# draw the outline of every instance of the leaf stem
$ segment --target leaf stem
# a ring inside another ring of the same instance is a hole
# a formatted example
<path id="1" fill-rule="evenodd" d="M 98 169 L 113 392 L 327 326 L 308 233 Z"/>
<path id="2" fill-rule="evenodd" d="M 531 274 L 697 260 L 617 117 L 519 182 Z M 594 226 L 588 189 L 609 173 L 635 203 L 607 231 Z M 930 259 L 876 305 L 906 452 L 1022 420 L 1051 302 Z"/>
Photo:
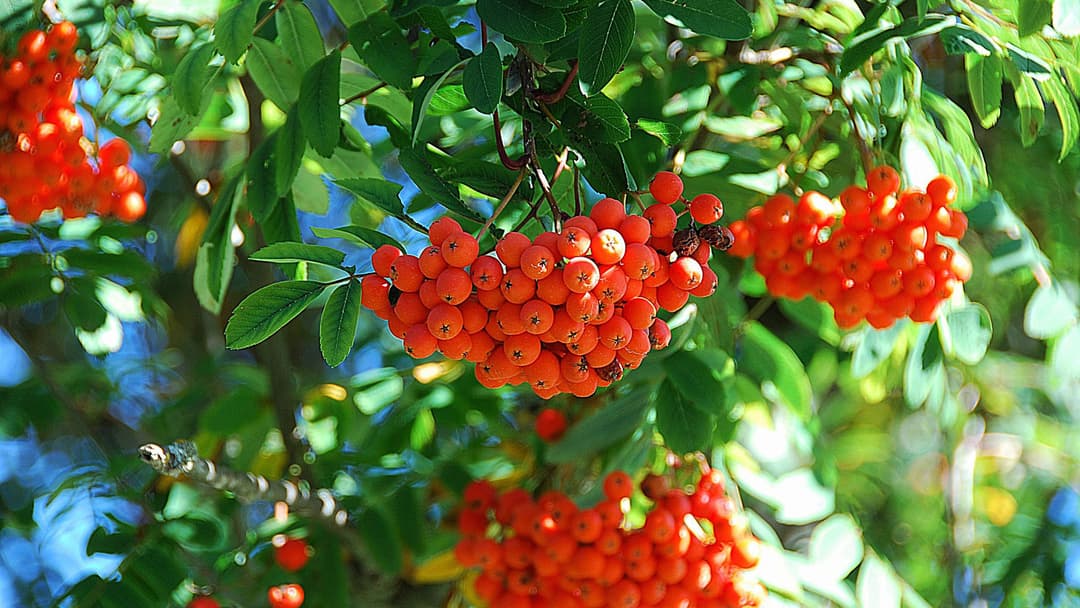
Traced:
<path id="1" fill-rule="evenodd" d="M 563 82 L 557 90 L 549 93 L 543 93 L 536 95 L 535 99 L 543 104 L 550 103 L 555 103 L 563 99 L 567 93 L 571 85 L 578 73 L 579 66 L 577 61 L 574 61 Z"/>
<path id="2" fill-rule="evenodd" d="M 517 176 L 511 187 L 495 209 L 492 214 L 482 226 L 476 237 L 478 241 L 485 235 L 499 215 L 503 212 L 509 202 L 517 192 L 528 170 L 523 167 L 519 171 Z"/>

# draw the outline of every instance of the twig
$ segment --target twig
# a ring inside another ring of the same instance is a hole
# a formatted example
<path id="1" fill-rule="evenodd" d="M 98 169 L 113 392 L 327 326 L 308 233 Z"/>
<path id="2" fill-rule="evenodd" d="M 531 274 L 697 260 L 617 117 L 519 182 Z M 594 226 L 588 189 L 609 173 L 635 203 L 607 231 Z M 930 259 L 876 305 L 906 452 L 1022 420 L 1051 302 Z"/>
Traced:
<path id="1" fill-rule="evenodd" d="M 582 211 L 581 189 L 580 182 L 580 170 L 576 162 L 573 166 L 573 174 L 574 182 L 573 186 L 575 203 L 575 215 L 581 215 Z"/>
<path id="2" fill-rule="evenodd" d="M 497 218 L 502 212 L 516 193 L 526 174 L 526 169 L 522 167 L 511 187 L 495 209 L 491 215 L 481 228 L 476 237 L 478 241 L 486 234 Z"/>
<path id="3" fill-rule="evenodd" d="M 220 468 L 212 462 L 199 457 L 195 445 L 189 441 L 182 440 L 165 446 L 154 443 L 145 444 L 139 447 L 139 457 L 158 473 L 172 477 L 184 476 L 191 481 L 221 491 L 231 492 L 238 498 L 248 502 L 262 500 L 283 502 L 295 511 L 319 516 L 340 526 L 348 523 L 348 514 L 340 508 L 332 493 L 326 489 L 316 490 L 314 494 L 307 487 L 284 480 L 271 481 L 260 475 L 238 472 L 225 468 Z"/>
<path id="4" fill-rule="evenodd" d="M 285 4 L 287 0 L 277 0 L 273 7 L 259 20 L 254 27 L 253 32 L 258 33 L 274 16 Z"/>
<path id="5" fill-rule="evenodd" d="M 365 101 L 367 97 L 389 85 L 384 81 L 368 89 L 355 94 L 343 100 L 341 105 L 347 105 L 358 100 Z"/>
<path id="6" fill-rule="evenodd" d="M 555 103 L 563 99 L 567 93 L 572 83 L 577 76 L 579 67 L 577 61 L 574 61 L 563 82 L 558 89 L 550 93 L 544 93 L 536 95 L 535 99 L 543 103 Z"/>
<path id="7" fill-rule="evenodd" d="M 501 128 L 501 123 L 499 117 L 498 109 L 495 109 L 492 115 L 495 140 L 498 153 L 500 160 L 505 167 L 512 170 L 518 170 L 525 166 L 528 160 L 526 156 L 516 159 L 511 159 L 508 154 L 502 137 Z"/>
<path id="8" fill-rule="evenodd" d="M 550 185 L 539 163 L 534 155 L 531 167 L 539 182 L 543 196 L 548 202 L 550 206 L 552 215 L 553 229 L 556 233 L 561 230 L 561 217 L 562 213 L 557 201 L 554 197 L 551 191 Z"/>

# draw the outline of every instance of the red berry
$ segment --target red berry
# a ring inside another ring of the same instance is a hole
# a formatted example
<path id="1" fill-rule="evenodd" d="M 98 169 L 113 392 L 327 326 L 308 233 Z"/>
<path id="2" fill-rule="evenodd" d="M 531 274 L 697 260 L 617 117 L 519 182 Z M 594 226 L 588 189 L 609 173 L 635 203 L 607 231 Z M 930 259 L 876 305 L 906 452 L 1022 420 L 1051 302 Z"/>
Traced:
<path id="1" fill-rule="evenodd" d="M 308 548 L 308 543 L 302 539 L 296 538 L 288 538 L 282 545 L 275 547 L 274 556 L 275 560 L 284 570 L 292 572 L 299 570 L 305 566 L 309 559 Z"/>
<path id="2" fill-rule="evenodd" d="M 561 438 L 567 427 L 567 422 L 565 416 L 561 411 L 550 408 L 546 408 L 538 414 L 536 421 L 536 431 L 538 436 L 546 443 L 552 443 Z"/>
<path id="3" fill-rule="evenodd" d="M 649 187 L 650 194 L 659 202 L 670 205 L 678 201 L 684 189 L 683 183 L 679 176 L 671 172 L 663 171 L 656 174 Z"/>
<path id="4" fill-rule="evenodd" d="M 712 224 L 719 220 L 723 217 L 723 206 L 719 198 L 711 194 L 702 194 L 697 196 L 690 202 L 689 207 L 691 215 L 696 222 L 703 224 Z"/>
<path id="5" fill-rule="evenodd" d="M 298 608 L 303 604 L 304 598 L 304 592 L 302 587 L 298 584 L 288 584 L 271 587 L 268 592 L 268 597 L 271 608 Z"/>
<path id="6" fill-rule="evenodd" d="M 200 596 L 192 599 L 187 606 L 187 608 L 220 608 L 220 604 L 216 600 L 211 597 L 205 596 Z"/>

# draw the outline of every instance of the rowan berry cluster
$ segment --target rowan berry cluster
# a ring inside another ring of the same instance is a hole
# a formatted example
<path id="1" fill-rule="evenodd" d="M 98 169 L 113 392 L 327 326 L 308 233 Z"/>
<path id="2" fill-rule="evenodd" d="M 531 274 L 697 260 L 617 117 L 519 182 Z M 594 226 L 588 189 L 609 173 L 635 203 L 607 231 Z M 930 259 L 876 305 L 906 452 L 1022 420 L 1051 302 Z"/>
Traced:
<path id="1" fill-rule="evenodd" d="M 468 485 L 457 524 L 462 537 L 454 551 L 463 566 L 480 571 L 473 581 L 474 594 L 493 608 L 635 608 L 642 605 L 666 608 L 731 608 L 761 605 L 766 591 L 749 571 L 757 565 L 760 543 L 748 532 L 744 518 L 737 514 L 733 501 L 725 495 L 723 477 L 714 471 L 706 472 L 691 493 L 671 488 L 664 477 L 649 474 L 642 483 L 642 493 L 654 503 L 641 528 L 629 529 L 624 518 L 635 488 L 630 477 L 622 471 L 610 474 L 603 483 L 605 499 L 593 508 L 580 509 L 564 493 L 548 491 L 535 500 L 524 490 L 512 489 L 500 495 L 486 480 Z"/>
<path id="2" fill-rule="evenodd" d="M 451 218 L 442 217 L 429 227 L 430 246 L 414 257 L 386 244 L 376 250 L 372 258 L 374 274 L 362 279 L 362 304 L 387 321 L 391 332 L 403 341 L 407 353 L 421 359 L 438 351 L 449 358 L 475 362 L 478 381 L 489 388 L 526 383 L 543 399 L 567 392 L 583 398 L 621 378 L 625 370 L 636 368 L 650 350 L 666 348 L 671 335 L 668 325 L 656 316 L 660 309 L 673 312 L 684 306 L 690 296 L 706 297 L 715 291 L 718 279 L 708 265 L 714 246 L 724 250 L 730 246 L 730 231 L 717 225 L 677 230 L 677 212 L 663 200 L 649 207 L 643 215 L 627 214 L 623 202 L 607 197 L 596 203 L 589 214 L 569 218 L 558 232 L 544 232 L 531 239 L 520 232 L 508 232 L 495 246 L 494 255 L 480 255 L 478 241 Z M 690 213 L 700 222 L 715 222 L 723 213 L 718 198 L 703 194 L 690 204 Z"/>
<path id="3" fill-rule="evenodd" d="M 956 199 L 956 186 L 947 176 L 938 176 L 929 182 L 925 191 L 913 188 L 900 191 L 900 177 L 892 167 L 879 166 L 869 173 L 867 189 L 852 185 L 839 195 L 839 207 L 821 192 L 806 192 L 796 201 L 781 193 L 748 212 L 746 218 L 731 225 L 737 241 L 730 253 L 739 257 L 755 256 L 754 268 L 765 277 L 767 287 L 771 294 L 796 300 L 809 296 L 832 305 L 836 321 L 841 328 L 852 328 L 865 319 L 874 328 L 886 328 L 905 316 L 917 322 L 935 321 L 940 303 L 951 296 L 957 285 L 970 279 L 972 268 L 968 257 L 937 237 L 961 238 L 967 229 L 967 218 L 961 211 L 948 208 Z"/>
<path id="4" fill-rule="evenodd" d="M 78 34 L 75 26 L 68 21 L 52 25 L 47 31 L 30 30 L 19 39 L 14 57 L 0 57 L 0 198 L 6 202 L 8 213 L 18 222 L 33 223 L 45 211 L 58 207 L 65 218 L 83 217 L 90 213 L 115 216 L 123 221 L 135 221 L 145 213 L 144 185 L 138 175 L 129 167 L 130 149 L 123 140 L 115 139 L 106 143 L 94 154 L 93 145 L 84 137 L 83 122 L 75 111 L 73 83 L 82 72 L 82 63 L 76 51 Z"/>

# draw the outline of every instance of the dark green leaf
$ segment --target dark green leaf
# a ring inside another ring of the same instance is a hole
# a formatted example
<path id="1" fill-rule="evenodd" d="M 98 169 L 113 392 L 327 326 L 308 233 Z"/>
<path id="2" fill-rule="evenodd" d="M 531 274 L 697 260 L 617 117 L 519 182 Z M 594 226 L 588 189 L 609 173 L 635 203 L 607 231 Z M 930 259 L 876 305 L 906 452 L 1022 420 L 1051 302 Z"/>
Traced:
<path id="1" fill-rule="evenodd" d="M 1058 161 L 1062 161 L 1075 145 L 1080 134 L 1080 111 L 1077 107 L 1077 103 L 1059 77 L 1055 75 L 1051 79 L 1038 83 L 1040 89 L 1047 99 L 1054 103 L 1062 128 L 1063 136 Z"/>
<path id="2" fill-rule="evenodd" d="M 544 43 L 559 40 L 566 32 L 567 24 L 562 12 L 544 7 L 528 0 L 478 0 L 476 4 L 477 12 L 487 25 L 509 37 L 522 42 Z"/>
<path id="3" fill-rule="evenodd" d="M 312 233 L 321 238 L 341 238 L 360 246 L 374 248 L 388 244 L 405 252 L 405 247 L 398 241 L 378 231 L 363 227 L 354 225 L 335 228 L 328 228 L 312 227 Z"/>
<path id="4" fill-rule="evenodd" d="M 147 279 L 153 276 L 156 270 L 143 255 L 134 250 L 124 250 L 117 253 L 111 253 L 81 249 L 68 249 L 61 254 L 72 267 L 103 276 L 118 276 L 136 279 Z"/>
<path id="5" fill-rule="evenodd" d="M 312 148 L 321 155 L 328 158 L 332 156 L 340 138 L 340 109 L 339 102 L 341 54 L 336 50 L 313 65 L 303 78 L 298 105 L 299 114 L 303 131 Z"/>
<path id="6" fill-rule="evenodd" d="M 841 340 L 841 332 L 834 319 L 830 307 L 809 298 L 798 301 L 793 301 L 785 298 L 779 300 L 779 306 L 786 316 L 813 333 L 830 345 L 837 346 Z"/>
<path id="7" fill-rule="evenodd" d="M 412 80 L 417 68 L 417 61 L 399 25 L 387 13 L 379 12 L 352 26 L 349 31 L 349 39 L 363 62 L 377 75 L 392 86 L 407 90 L 412 88 Z"/>
<path id="8" fill-rule="evenodd" d="M 551 445 L 547 452 L 547 460 L 553 463 L 564 463 L 577 461 L 590 456 L 624 439 L 636 430 L 641 423 L 649 406 L 654 386 L 641 385 L 635 387 L 629 392 L 612 400 L 597 411 L 572 426 L 561 440 Z"/>
<path id="9" fill-rule="evenodd" d="M 451 182 L 463 184 L 482 194 L 498 199 L 505 195 L 515 180 L 515 173 L 507 169 L 499 163 L 479 160 L 455 159 L 454 163 L 441 172 L 442 176 Z M 531 189 L 524 182 L 519 188 L 518 198 L 526 198 Z"/>
<path id="10" fill-rule="evenodd" d="M 249 210 L 260 224 L 269 216 L 280 197 L 275 190 L 275 170 L 273 166 L 273 157 L 277 133 L 260 143 L 251 156 L 246 167 L 246 192 L 245 199 Z"/>
<path id="11" fill-rule="evenodd" d="M 260 37 L 255 37 L 247 56 L 246 66 L 255 83 L 266 97 L 280 108 L 288 108 L 294 104 L 299 94 L 301 80 L 304 72 L 293 57 L 289 56 L 280 46 L 273 42 Z"/>
<path id="12" fill-rule="evenodd" d="M 791 347 L 758 322 L 749 323 L 744 335 L 742 357 L 736 362 L 739 370 L 761 383 L 767 395 L 771 392 L 789 407 L 801 418 L 808 419 L 811 414 L 812 389 L 803 365 Z"/>
<path id="13" fill-rule="evenodd" d="M 681 127 L 675 124 L 656 120 L 644 119 L 638 119 L 634 125 L 645 132 L 658 138 L 667 146 L 674 146 L 680 142 L 683 136 Z"/>
<path id="14" fill-rule="evenodd" d="M 329 0 L 330 4 L 344 25 L 349 27 L 356 23 L 367 19 L 372 15 L 386 6 L 386 0 Z"/>
<path id="15" fill-rule="evenodd" d="M 247 296 L 234 310 L 225 328 L 226 347 L 235 350 L 251 347 L 265 340 L 298 315 L 322 293 L 327 285 L 314 281 L 285 281 L 268 285 Z"/>
<path id="16" fill-rule="evenodd" d="M 237 207 L 237 193 L 239 189 L 241 175 L 239 173 L 225 182 L 212 209 L 197 256 L 193 279 L 195 292 L 200 303 L 205 309 L 216 314 L 220 312 L 222 303 L 232 275 L 235 256 L 231 238 Z"/>
<path id="17" fill-rule="evenodd" d="M 38 255 L 22 255 L 11 257 L 6 260 L 11 265 L 0 269 L 0 306 L 13 308 L 54 297 L 55 293 L 51 290 L 51 283 L 54 276 L 51 267 L 44 256 Z"/>
<path id="18" fill-rule="evenodd" d="M 411 139 L 405 126 L 394 116 L 386 109 L 378 105 L 367 105 L 364 110 L 366 120 L 369 124 L 386 128 L 388 132 L 390 139 L 396 148 L 404 149 L 411 147 Z"/>
<path id="19" fill-rule="evenodd" d="M 1018 34 L 1022 37 L 1041 32 L 1043 28 L 1051 22 L 1053 7 L 1053 0 L 1018 0 L 1017 7 L 1017 16 Z"/>
<path id="20" fill-rule="evenodd" d="M 716 349 L 679 351 L 663 359 L 663 367 L 672 383 L 690 404 L 701 409 L 707 413 L 726 416 L 729 403 L 725 379 L 734 377 L 734 363 L 727 353 Z"/>
<path id="21" fill-rule="evenodd" d="M 465 205 L 456 189 L 438 175 L 420 151 L 405 149 L 399 152 L 399 162 L 423 193 L 426 193 L 449 210 L 471 220 L 481 222 L 485 220 L 475 211 Z"/>
<path id="22" fill-rule="evenodd" d="M 929 9 L 930 0 L 917 0 L 917 16 L 920 21 L 925 19 L 927 13 Z"/>
<path id="23" fill-rule="evenodd" d="M 736 0 L 645 0 L 646 5 L 659 16 L 677 21 L 687 28 L 699 34 L 730 40 L 741 40 L 749 37 L 752 33 L 752 22 L 749 14 Z"/>
<path id="24" fill-rule="evenodd" d="M 844 50 L 840 63 L 840 75 L 845 75 L 855 69 L 892 41 L 927 35 L 937 32 L 955 23 L 955 19 L 939 15 L 928 15 L 924 20 L 914 17 L 906 19 L 898 25 L 872 29 L 853 39 Z"/>
<path id="25" fill-rule="evenodd" d="M 601 0 L 598 5 L 591 8 L 581 30 L 578 49 L 579 67 L 578 79 L 581 90 L 586 96 L 598 93 L 620 69 L 628 54 L 634 38 L 635 30 L 635 20 L 633 6 L 629 0 Z"/>
<path id="26" fill-rule="evenodd" d="M 959 24 L 945 28 L 940 32 L 939 37 L 947 53 L 954 55 L 973 53 L 984 56 L 993 54 L 997 48 L 991 40 L 981 33 L 963 24 Z"/>
<path id="27" fill-rule="evenodd" d="M 412 116 L 413 128 L 412 142 L 414 147 L 419 140 L 422 127 L 427 114 L 427 109 L 443 82 L 462 66 L 467 63 L 469 59 L 462 59 L 436 78 L 430 76 L 425 79 L 421 86 L 417 88 L 414 99 Z"/>
<path id="28" fill-rule="evenodd" d="M 361 309 L 360 299 L 361 285 L 357 279 L 350 279 L 349 281 L 337 287 L 332 291 L 322 312 L 320 323 L 320 348 L 325 361 L 332 367 L 340 365 L 350 353 L 354 342 Z"/>
<path id="29" fill-rule="evenodd" d="M 275 17 L 278 35 L 282 46 L 287 56 L 293 58 L 301 71 L 307 71 L 325 55 L 323 39 L 311 10 L 302 2 L 290 2 L 286 1 Z"/>
<path id="30" fill-rule="evenodd" d="M 863 378 L 877 368 L 879 364 L 892 354 L 897 339 L 907 325 L 903 322 L 899 322 L 886 329 L 879 330 L 873 329 L 864 330 L 862 338 L 856 347 L 852 355 L 851 372 L 854 378 Z"/>
<path id="31" fill-rule="evenodd" d="M 392 513 L 398 533 L 408 547 L 415 553 L 423 553 L 425 546 L 424 531 L 427 527 L 424 512 L 424 505 L 417 495 L 417 490 L 410 486 L 405 486 L 396 491 L 391 499 Z"/>
<path id="32" fill-rule="evenodd" d="M 284 241 L 300 241 L 301 237 L 296 208 L 291 193 L 280 198 L 269 218 L 261 224 L 264 236 L 268 243 Z"/>
<path id="33" fill-rule="evenodd" d="M 86 546 L 86 555 L 90 556 L 96 553 L 119 554 L 127 554 L 137 543 L 133 528 L 123 527 L 114 533 L 110 533 L 104 528 L 98 528 L 91 534 Z"/>
<path id="34" fill-rule="evenodd" d="M 107 319 L 107 312 L 100 302 L 92 295 L 92 291 L 78 289 L 71 286 L 64 292 L 63 301 L 64 312 L 74 327 L 91 332 L 95 331 L 103 326 Z"/>
<path id="35" fill-rule="evenodd" d="M 214 37 L 217 48 L 227 61 L 235 64 L 244 54 L 252 41 L 254 28 L 260 3 L 258 0 L 241 0 L 229 8 L 220 15 L 214 26 Z"/>
<path id="36" fill-rule="evenodd" d="M 403 561 L 403 556 L 399 538 L 393 532 L 394 528 L 389 518 L 381 511 L 373 507 L 367 509 L 359 516 L 358 527 L 366 548 L 373 558 L 377 566 L 383 571 L 390 574 L 395 574 L 401 572 Z"/>
<path id="37" fill-rule="evenodd" d="M 503 91 L 502 59 L 496 46 L 489 42 L 484 48 L 481 54 L 476 56 L 470 60 L 463 73 L 463 85 L 465 94 L 472 106 L 482 113 L 490 114 L 494 111 L 501 99 Z"/>
<path id="38" fill-rule="evenodd" d="M 360 197 L 393 216 L 400 217 L 405 215 L 404 208 L 399 198 L 402 186 L 385 180 L 373 178 L 350 178 L 333 182 L 340 187 Z"/>
<path id="39" fill-rule="evenodd" d="M 1013 63 L 1020 71 L 1037 80 L 1045 80 L 1049 78 L 1052 73 L 1052 68 L 1041 58 L 1009 44 L 1006 47 L 1010 58 Z"/>
<path id="40" fill-rule="evenodd" d="M 989 314 L 985 308 L 977 304 L 971 304 L 963 308 L 949 312 L 944 319 L 948 328 L 951 345 L 951 352 L 958 360 L 969 365 L 976 365 L 984 356 L 989 346 L 992 335 L 992 328 Z"/>
<path id="41" fill-rule="evenodd" d="M 173 95 L 181 109 L 193 115 L 198 113 L 202 105 L 204 92 L 210 83 L 213 70 L 210 63 L 215 54 L 215 48 L 209 43 L 202 43 L 187 52 L 177 66 L 172 78 Z"/>
<path id="42" fill-rule="evenodd" d="M 250 255 L 249 259 L 257 261 L 282 263 L 287 262 L 312 262 L 332 267 L 340 267 L 346 256 L 339 250 L 328 247 L 298 242 L 290 242 L 286 241 L 272 244 L 262 248 Z"/>
<path id="43" fill-rule="evenodd" d="M 198 419 L 200 431 L 224 437 L 237 433 L 257 419 L 261 413 L 265 411 L 265 405 L 260 400 L 258 393 L 248 386 L 240 386 L 208 404 L 201 412 Z"/>
<path id="44" fill-rule="evenodd" d="M 630 125 L 626 114 L 618 103 L 602 94 L 597 94 L 581 101 L 571 98 L 571 104 L 563 117 L 564 125 L 582 138 L 601 143 L 616 143 L 628 140 L 630 136 Z"/>
<path id="45" fill-rule="evenodd" d="M 683 394 L 672 380 L 668 379 L 663 382 L 655 399 L 657 429 L 664 437 L 666 446 L 678 453 L 684 453 L 708 449 L 715 424 L 715 417 L 692 404 Z"/>
<path id="46" fill-rule="evenodd" d="M 971 96 L 972 106 L 981 123 L 984 128 L 990 128 L 996 123 L 999 116 L 1002 96 L 1002 80 L 1003 76 L 1001 59 L 995 55 L 983 56 L 968 54 L 965 58 L 965 65 L 967 72 L 969 91 Z"/>
<path id="47" fill-rule="evenodd" d="M 585 159 L 584 173 L 588 181 L 597 192 L 610 196 L 617 197 L 628 190 L 628 173 L 624 157 L 620 148 L 613 144 L 597 143 L 582 139 L 577 141 L 573 145 Z"/>
<path id="48" fill-rule="evenodd" d="M 278 198 L 289 192 L 300 168 L 307 144 L 304 134 L 299 112 L 296 105 L 289 109 L 284 125 L 277 131 L 272 162 L 274 170 L 274 188 Z"/>

